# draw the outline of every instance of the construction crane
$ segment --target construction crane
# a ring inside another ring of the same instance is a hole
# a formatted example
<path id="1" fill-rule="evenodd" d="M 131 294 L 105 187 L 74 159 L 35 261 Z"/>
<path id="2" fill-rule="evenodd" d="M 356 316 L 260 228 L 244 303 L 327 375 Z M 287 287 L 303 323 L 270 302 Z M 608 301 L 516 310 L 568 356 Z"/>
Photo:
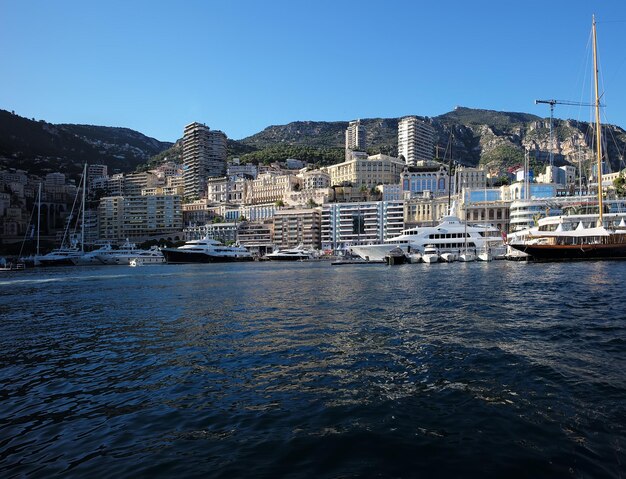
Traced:
<path id="1" fill-rule="evenodd" d="M 554 106 L 557 104 L 563 105 L 580 106 L 595 106 L 595 104 L 589 103 L 584 103 L 565 100 L 559 100 L 552 99 L 548 100 L 535 100 L 535 104 L 550 104 L 550 120 L 549 129 L 550 141 L 549 139 L 550 147 L 549 155 L 550 175 L 550 181 L 552 184 L 553 180 L 552 176 L 553 174 L 554 159 L 553 152 L 553 126 Z"/>

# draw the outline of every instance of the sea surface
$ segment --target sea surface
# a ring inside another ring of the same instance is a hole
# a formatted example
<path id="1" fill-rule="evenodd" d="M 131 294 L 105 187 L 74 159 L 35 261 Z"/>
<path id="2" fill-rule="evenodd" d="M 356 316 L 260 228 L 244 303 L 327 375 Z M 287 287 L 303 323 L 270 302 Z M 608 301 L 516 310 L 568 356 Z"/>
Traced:
<path id="1" fill-rule="evenodd" d="M 626 476 L 626 262 L 539 264 L 496 261 L 487 263 L 386 266 L 382 265 L 331 265 L 327 262 L 164 265 L 133 268 L 122 266 L 36 269 L 0 275 L 0 477 L 230 478 L 239 477 L 339 478 L 354 477 L 462 477 L 597 478 Z"/>

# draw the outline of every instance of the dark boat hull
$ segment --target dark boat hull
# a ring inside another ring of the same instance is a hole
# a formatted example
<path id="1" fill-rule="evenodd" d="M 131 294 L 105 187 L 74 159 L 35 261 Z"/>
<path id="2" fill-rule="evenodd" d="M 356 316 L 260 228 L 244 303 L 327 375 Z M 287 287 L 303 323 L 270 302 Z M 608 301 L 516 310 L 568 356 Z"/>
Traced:
<path id="1" fill-rule="evenodd" d="M 310 259 L 309 257 L 303 256 L 302 257 L 296 256 L 277 256 L 269 257 L 271 256 L 266 256 L 267 259 L 271 261 L 309 261 Z"/>
<path id="2" fill-rule="evenodd" d="M 597 244 L 575 245 L 512 245 L 513 248 L 528 254 L 535 260 L 540 261 L 561 261 L 584 260 L 593 260 L 626 259 L 626 244 Z"/>
<path id="3" fill-rule="evenodd" d="M 41 266 L 45 267 L 52 266 L 73 266 L 75 265 L 71 258 L 67 257 L 69 258 L 65 258 L 51 259 L 50 260 L 44 259 L 40 259 L 39 261 Z"/>
<path id="4" fill-rule="evenodd" d="M 183 252 L 181 251 L 164 249 L 162 252 L 165 257 L 166 262 L 169 264 L 179 264 L 202 263 L 213 263 L 238 262 L 253 261 L 254 258 L 250 256 L 224 256 L 210 255 L 203 252 Z"/>

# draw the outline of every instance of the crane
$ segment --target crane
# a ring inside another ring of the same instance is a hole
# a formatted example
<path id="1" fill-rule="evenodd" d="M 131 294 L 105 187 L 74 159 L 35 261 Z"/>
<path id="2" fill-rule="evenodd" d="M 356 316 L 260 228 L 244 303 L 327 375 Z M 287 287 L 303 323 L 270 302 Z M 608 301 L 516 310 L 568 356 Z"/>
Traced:
<path id="1" fill-rule="evenodd" d="M 553 126 L 554 106 L 557 104 L 563 105 L 580 106 L 595 106 L 595 104 L 577 102 L 565 100 L 560 100 L 551 99 L 547 100 L 535 100 L 535 104 L 550 104 L 550 125 L 549 123 L 550 139 L 549 141 L 550 145 L 549 157 L 550 173 L 550 182 L 552 183 L 553 168 L 554 164 L 553 149 Z"/>

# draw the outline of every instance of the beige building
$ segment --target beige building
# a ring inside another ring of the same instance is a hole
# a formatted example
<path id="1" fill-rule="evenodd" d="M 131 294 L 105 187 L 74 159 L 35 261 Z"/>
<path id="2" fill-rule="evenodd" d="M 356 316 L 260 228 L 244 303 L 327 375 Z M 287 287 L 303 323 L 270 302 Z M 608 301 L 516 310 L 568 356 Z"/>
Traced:
<path id="1" fill-rule="evenodd" d="M 261 222 L 243 222 L 239 224 L 237 234 L 238 242 L 249 250 L 253 254 L 261 256 L 273 250 L 273 245 L 272 241 L 273 235 L 273 220 L 266 220 Z"/>
<path id="2" fill-rule="evenodd" d="M 207 178 L 207 200 L 218 203 L 227 203 L 242 204 L 246 197 L 246 193 L 249 183 L 245 178 L 236 176 L 230 176 L 224 177 Z"/>
<path id="3" fill-rule="evenodd" d="M 418 197 L 406 200 L 404 203 L 404 220 L 406 228 L 417 226 L 433 226 L 437 225 L 442 217 L 448 214 L 448 197 L 440 196 L 442 197 Z"/>
<path id="4" fill-rule="evenodd" d="M 182 230 L 182 212 L 180 196 L 159 195 L 151 196 L 135 195 L 131 196 L 118 196 L 102 198 L 99 205 L 98 212 L 99 235 L 101 240 L 119 241 L 125 238 L 137 241 L 144 241 L 151 238 L 175 235 Z"/>
<path id="5" fill-rule="evenodd" d="M 254 180 L 247 180 L 245 195 L 245 204 L 249 205 L 273 203 L 278 201 L 282 201 L 286 193 L 297 190 L 301 188 L 301 179 L 294 175 L 289 174 L 285 175 L 277 175 L 270 173 L 261 174 Z"/>
<path id="6" fill-rule="evenodd" d="M 458 166 L 454 175 L 455 187 L 454 185 L 453 193 L 460 193 L 463 188 L 474 189 L 486 188 L 487 176 L 486 170 L 479 168 L 466 167 L 462 166 Z"/>
<path id="7" fill-rule="evenodd" d="M 294 210 L 285 210 L 277 211 L 274 215 L 274 234 L 273 243 L 282 248 L 292 247 L 302 244 L 307 248 L 320 249 L 321 243 L 321 213 L 319 209 L 298 209 Z"/>
<path id="8" fill-rule="evenodd" d="M 397 184 L 400 180 L 400 174 L 403 170 L 405 165 L 402 161 L 396 158 L 381 154 L 371 156 L 366 159 L 354 159 L 323 168 L 330 176 L 330 182 L 332 186 L 350 185 L 359 187 L 364 186 L 367 188 L 371 188 L 381 184 Z"/>

